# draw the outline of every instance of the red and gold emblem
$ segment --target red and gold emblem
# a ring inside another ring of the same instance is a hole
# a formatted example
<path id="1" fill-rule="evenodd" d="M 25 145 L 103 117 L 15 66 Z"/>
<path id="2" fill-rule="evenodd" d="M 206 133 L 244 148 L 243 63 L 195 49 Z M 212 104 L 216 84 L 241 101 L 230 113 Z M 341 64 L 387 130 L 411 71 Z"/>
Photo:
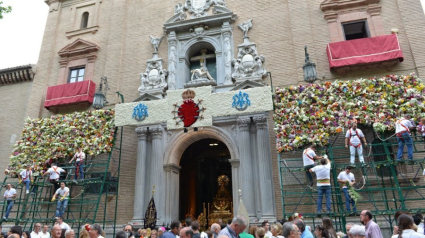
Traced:
<path id="1" fill-rule="evenodd" d="M 200 107 L 202 102 L 199 98 L 198 103 L 195 103 L 194 99 L 196 95 L 195 91 L 188 89 L 182 93 L 183 102 L 184 103 L 180 105 L 174 104 L 175 110 L 172 112 L 175 114 L 174 119 L 177 121 L 176 124 L 183 122 L 185 128 L 190 126 L 196 122 L 198 118 L 203 119 L 203 116 L 199 114 L 206 109 L 204 107 Z"/>

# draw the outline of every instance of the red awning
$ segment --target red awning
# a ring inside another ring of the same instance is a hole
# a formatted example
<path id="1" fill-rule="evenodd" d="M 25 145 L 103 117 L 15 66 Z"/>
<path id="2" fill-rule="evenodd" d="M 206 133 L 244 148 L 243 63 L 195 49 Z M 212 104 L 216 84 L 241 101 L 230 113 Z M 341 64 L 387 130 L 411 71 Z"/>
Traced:
<path id="1" fill-rule="evenodd" d="M 380 62 L 397 59 L 401 62 L 403 61 L 403 56 L 398 39 L 397 34 L 387 35 L 346 41 L 330 43 L 327 46 L 327 52 L 329 61 L 330 69 L 337 67 L 339 67 Z"/>
<path id="2" fill-rule="evenodd" d="M 94 82 L 90 80 L 86 80 L 84 81 L 78 82 L 59 85 L 48 87 L 46 98 L 44 105 L 44 107 L 48 109 L 49 107 L 67 105 L 85 102 L 89 103 L 93 103 L 94 93 L 95 95 L 96 86 Z"/>

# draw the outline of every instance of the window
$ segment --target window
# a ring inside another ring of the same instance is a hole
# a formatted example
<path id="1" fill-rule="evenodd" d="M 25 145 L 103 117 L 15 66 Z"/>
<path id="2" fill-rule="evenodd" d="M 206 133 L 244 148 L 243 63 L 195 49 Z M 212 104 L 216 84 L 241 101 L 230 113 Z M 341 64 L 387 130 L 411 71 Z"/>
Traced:
<path id="1" fill-rule="evenodd" d="M 344 23 L 342 24 L 345 37 L 346 40 L 351 40 L 355 39 L 366 38 L 370 37 L 369 31 L 368 30 L 367 23 L 366 19 L 361 21 L 346 23 Z"/>
<path id="2" fill-rule="evenodd" d="M 82 15 L 82 17 L 80 29 L 82 29 L 87 28 L 88 24 L 89 14 L 88 12 L 84 12 Z"/>
<path id="3" fill-rule="evenodd" d="M 85 69 L 84 67 L 82 68 L 78 68 L 70 69 L 69 78 L 68 82 L 70 83 L 79 82 L 84 80 Z"/>

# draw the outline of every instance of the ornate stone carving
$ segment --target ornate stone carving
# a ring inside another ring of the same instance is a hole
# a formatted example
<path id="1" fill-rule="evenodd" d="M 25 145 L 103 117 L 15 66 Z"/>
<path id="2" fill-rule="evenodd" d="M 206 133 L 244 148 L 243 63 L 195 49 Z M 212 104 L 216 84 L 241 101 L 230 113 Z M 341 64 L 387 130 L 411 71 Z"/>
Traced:
<path id="1" fill-rule="evenodd" d="M 137 127 L 135 130 L 140 141 L 141 140 L 146 140 L 146 139 L 148 132 L 147 127 Z"/>
<path id="2" fill-rule="evenodd" d="M 181 21 L 185 20 L 187 17 L 187 15 L 185 13 L 185 8 L 183 4 L 182 3 L 178 3 L 175 7 L 174 13 L 176 17 L 177 16 L 176 20 Z"/>
<path id="3" fill-rule="evenodd" d="M 226 4 L 224 0 L 213 0 L 213 4 L 216 6 L 219 6 L 226 7 Z"/>
<path id="4" fill-rule="evenodd" d="M 248 38 L 248 32 L 252 26 L 252 22 L 253 20 L 251 19 L 237 26 L 243 31 L 245 39 L 247 36 Z"/>
<path id="5" fill-rule="evenodd" d="M 251 121 L 251 118 L 249 117 L 239 117 L 237 120 L 237 124 L 240 130 L 249 130 Z"/>
<path id="6" fill-rule="evenodd" d="M 207 12 L 210 7 L 212 3 L 212 0 L 186 0 L 185 7 L 192 15 L 191 17 L 192 19 L 207 16 Z"/>
<path id="7" fill-rule="evenodd" d="M 252 19 L 238 26 L 244 33 L 244 43 L 238 46 L 238 58 L 233 60 L 232 63 L 234 67 L 234 70 L 232 74 L 232 79 L 237 82 L 241 82 L 247 80 L 259 81 L 267 75 L 267 71 L 264 69 L 263 64 L 265 61 L 265 57 L 261 55 L 258 55 L 257 50 L 256 44 L 249 41 L 249 37 L 247 35 L 249 30 L 252 26 Z"/>
<path id="8" fill-rule="evenodd" d="M 152 127 L 149 127 L 149 131 L 154 139 L 158 139 L 162 138 L 163 130 L 162 126 L 156 126 Z"/>
<path id="9" fill-rule="evenodd" d="M 191 27 L 189 31 L 192 32 L 192 35 L 199 39 L 202 39 L 205 35 L 207 30 L 209 30 L 209 27 L 207 26 L 205 26 L 201 24 L 202 25 L 197 25 L 192 28 Z"/>
<path id="10" fill-rule="evenodd" d="M 151 40 L 151 44 L 153 45 L 154 49 L 154 53 L 157 53 L 158 51 L 159 46 L 163 38 L 163 36 L 159 37 L 160 38 L 156 37 L 150 36 Z"/>
<path id="11" fill-rule="evenodd" d="M 232 84 L 231 78 L 232 64 L 232 51 L 231 40 L 232 32 L 229 22 L 224 22 L 221 31 L 223 39 L 223 46 L 225 65 L 225 84 Z"/>
<path id="12" fill-rule="evenodd" d="M 173 30 L 169 35 L 168 37 L 169 51 L 169 59 L 168 57 L 169 68 L 168 85 L 168 89 L 174 90 L 175 89 L 176 77 L 176 71 L 175 73 L 177 66 L 177 41 L 176 34 Z"/>
<path id="13" fill-rule="evenodd" d="M 267 123 L 268 117 L 264 115 L 262 116 L 257 116 L 253 117 L 253 120 L 257 126 L 257 128 L 262 129 L 266 128 L 267 127 Z"/>
<path id="14" fill-rule="evenodd" d="M 166 69 L 163 69 L 163 63 L 162 59 L 158 58 L 155 59 L 155 58 L 148 61 L 148 65 L 144 73 L 141 73 L 140 76 L 141 81 L 141 85 L 138 90 L 141 93 L 146 93 L 145 91 L 151 90 L 154 89 L 158 89 L 161 91 L 167 87 L 167 84 L 165 79 L 168 73 Z"/>

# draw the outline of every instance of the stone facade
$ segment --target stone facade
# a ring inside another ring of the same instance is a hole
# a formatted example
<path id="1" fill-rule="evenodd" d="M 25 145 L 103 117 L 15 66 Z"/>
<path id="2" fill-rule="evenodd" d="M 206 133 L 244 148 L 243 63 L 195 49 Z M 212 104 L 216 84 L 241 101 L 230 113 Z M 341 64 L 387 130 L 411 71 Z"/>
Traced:
<path id="1" fill-rule="evenodd" d="M 61 63 L 61 56 L 57 53 L 80 38 L 97 46 L 96 56 L 87 60 L 93 68 L 85 77 L 98 83 L 103 75 L 108 76 L 110 90 L 107 95 L 109 103 L 106 107 L 113 108 L 120 100 L 114 96 L 116 91 L 122 92 L 127 103 L 139 98 L 140 73 L 145 72 L 148 60 L 152 58 L 152 47 L 149 36 L 165 36 L 157 52 L 168 72 L 167 80 L 175 79 L 175 88 L 183 89 L 185 81 L 177 81 L 189 76 L 186 72 L 178 71 L 179 65 L 184 66 L 184 51 L 179 52 L 178 57 L 170 57 L 170 53 L 178 49 L 177 44 L 179 40 L 198 38 L 202 36 L 187 32 L 178 34 L 185 29 L 174 23 L 183 18 L 187 21 L 203 23 L 203 21 L 191 18 L 191 12 L 182 13 L 177 6 L 179 0 L 149 1 L 99 0 L 46 0 L 50 8 L 34 82 L 0 87 L 17 106 L 11 108 L 5 103 L 2 111 L 13 112 L 17 107 L 21 109 L 14 114 L 8 113 L 6 119 L 17 123 L 6 123 L 2 124 L 1 159 L 6 160 L 11 151 L 10 139 L 13 134 L 19 135 L 25 117 L 46 117 L 55 113 L 65 113 L 76 109 L 69 107 L 52 112 L 43 108 L 47 87 L 55 85 L 62 80 L 65 65 Z M 254 43 L 259 55 L 265 55 L 264 67 L 273 75 L 273 86 L 283 86 L 303 83 L 304 45 L 309 45 L 310 60 L 317 65 L 318 76 L 320 80 L 349 79 L 394 74 L 407 74 L 415 71 L 420 77 L 425 77 L 425 57 L 423 43 L 425 32 L 420 30 L 425 24 L 425 16 L 418 0 L 392 1 L 360 1 L 381 6 L 380 13 L 382 29 L 378 22 L 375 26 L 379 33 L 391 34 L 391 29 L 397 28 L 400 42 L 404 55 L 404 61 L 391 68 L 368 68 L 350 72 L 343 77 L 329 70 L 326 52 L 326 45 L 333 41 L 335 33 L 325 16 L 328 12 L 322 11 L 320 6 L 325 0 L 252 0 L 234 1 L 226 0 L 225 7 L 217 6 L 215 10 L 225 12 L 224 8 L 231 10 L 234 15 L 220 23 L 214 22 L 206 34 L 212 44 L 221 43 L 217 64 L 223 63 L 217 78 L 217 90 L 227 90 L 234 86 L 231 77 L 235 65 L 227 66 L 227 57 L 237 60 L 239 51 L 238 46 L 244 43 L 244 33 L 237 26 L 252 19 L 253 26 L 249 31 L 249 42 Z M 199 138 L 181 135 L 176 130 L 169 136 L 164 130 L 164 125 L 158 126 L 149 138 L 143 134 L 143 128 L 136 131 L 134 126 L 124 128 L 122 166 L 125 170 L 121 179 L 118 209 L 118 223 L 125 223 L 140 218 L 139 210 L 142 205 L 138 203 L 133 208 L 136 187 L 148 187 L 152 185 L 136 183 L 136 165 L 143 156 L 139 153 L 144 141 L 152 147 L 159 146 L 158 139 L 167 144 L 167 138 L 179 138 L 172 143 L 178 143 L 180 147 L 188 146 Z M 258 206 L 266 209 L 259 212 L 248 209 L 249 216 L 260 218 L 281 217 L 282 205 L 280 199 L 276 151 L 274 147 L 275 136 L 270 112 L 266 112 L 262 115 L 252 115 L 255 128 L 248 128 L 243 118 L 232 120 L 241 135 L 231 150 L 254 138 L 260 139 L 268 136 L 268 140 L 262 140 L 264 151 L 254 151 L 258 157 L 271 156 L 272 160 L 269 164 L 259 163 L 260 171 L 274 170 L 260 181 L 265 183 L 272 180 L 274 199 L 260 191 L 254 191 L 263 197 L 251 201 L 244 198 L 245 204 L 253 204 L 255 200 L 263 203 L 249 206 Z M 177 167 L 176 163 L 152 164 L 152 168 L 165 171 L 166 176 L 158 179 L 165 183 L 175 181 Z M 168 214 L 178 201 L 155 199 L 157 203 L 165 204 L 163 214 Z M 79 30 L 81 15 L 85 12 L 89 12 L 88 28 Z M 361 4 L 356 8 L 348 10 L 354 12 L 363 12 L 368 10 Z M 232 167 L 240 166 L 245 170 L 243 161 L 233 161 Z M 248 190 L 245 196 L 252 196 L 247 182 L 240 185 Z M 261 78 L 260 82 L 270 85 L 270 77 Z M 214 138 L 214 132 L 204 133 L 205 138 L 210 137 Z M 18 98 L 10 90 L 25 94 Z M 219 125 L 224 122 L 218 119 L 212 124 Z M 230 56 L 226 55 L 227 46 L 230 50 Z M 213 15 L 212 7 L 208 12 L 209 16 Z M 217 40 L 217 36 L 223 36 L 222 41 Z M 158 158 L 164 155 L 154 154 Z M 167 192 L 174 188 L 165 188 Z M 231 125 L 220 125 L 225 128 Z M 248 182 L 253 178 L 246 177 Z M 263 119 L 268 114 L 268 119 Z"/>

